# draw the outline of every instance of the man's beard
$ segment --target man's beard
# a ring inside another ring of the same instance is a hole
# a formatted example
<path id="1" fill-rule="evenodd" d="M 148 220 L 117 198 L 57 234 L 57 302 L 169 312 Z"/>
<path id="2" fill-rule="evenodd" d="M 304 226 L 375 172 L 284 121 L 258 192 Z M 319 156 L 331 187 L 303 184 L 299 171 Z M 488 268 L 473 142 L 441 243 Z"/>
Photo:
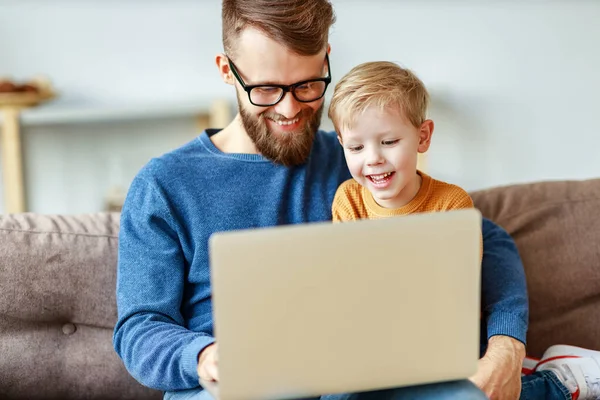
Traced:
<path id="1" fill-rule="evenodd" d="M 256 117 L 247 112 L 238 97 L 239 110 L 243 126 L 249 136 L 254 143 L 258 151 L 265 157 L 276 163 L 286 166 L 292 166 L 299 165 L 305 162 L 310 154 L 316 133 L 320 125 L 324 104 L 315 111 L 309 107 L 302 110 L 295 116 L 291 119 L 299 118 L 305 121 L 303 125 L 298 131 L 282 133 L 274 133 L 269 129 L 266 118 L 269 118 L 275 121 L 285 119 L 281 115 L 273 113 L 263 113 Z"/>

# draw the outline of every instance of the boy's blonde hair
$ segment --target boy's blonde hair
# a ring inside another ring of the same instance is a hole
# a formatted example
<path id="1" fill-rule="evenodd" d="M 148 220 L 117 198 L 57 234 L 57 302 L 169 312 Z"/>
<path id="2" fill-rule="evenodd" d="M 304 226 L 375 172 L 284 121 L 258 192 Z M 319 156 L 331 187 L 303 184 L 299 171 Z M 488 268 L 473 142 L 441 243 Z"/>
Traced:
<path id="1" fill-rule="evenodd" d="M 374 106 L 381 110 L 396 110 L 414 126 L 418 128 L 426 119 L 426 114 L 429 101 L 429 95 L 422 81 L 409 70 L 391 62 L 379 61 L 363 63 L 355 67 L 337 83 L 330 105 L 328 114 L 334 124 L 336 130 L 340 135 L 341 129 L 350 129 L 354 126 L 356 121 L 367 108 Z"/>

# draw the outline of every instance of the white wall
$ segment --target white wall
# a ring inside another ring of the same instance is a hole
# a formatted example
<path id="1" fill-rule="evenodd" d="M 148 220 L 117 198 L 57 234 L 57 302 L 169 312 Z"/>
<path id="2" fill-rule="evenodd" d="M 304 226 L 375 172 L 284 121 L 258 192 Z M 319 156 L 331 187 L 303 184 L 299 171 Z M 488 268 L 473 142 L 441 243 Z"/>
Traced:
<path id="1" fill-rule="evenodd" d="M 429 160 L 430 173 L 471 190 L 505 184 L 546 179 L 581 179 L 600 176 L 600 115 L 598 111 L 600 103 L 600 1 L 436 1 L 334 0 L 338 19 L 331 36 L 334 83 L 356 63 L 378 59 L 396 61 L 414 70 L 424 80 L 432 95 L 431 115 L 437 124 Z M 112 103 L 131 104 L 182 102 L 225 97 L 234 100 L 232 89 L 219 80 L 213 58 L 220 49 L 220 1 L 174 0 L 168 1 L 32 0 L 0 1 L 0 74 L 23 78 L 42 72 L 50 76 L 61 92 L 62 104 Z M 24 129 L 24 144 L 29 210 L 40 212 L 88 212 L 102 209 L 102 196 L 113 185 L 127 185 L 139 167 L 149 158 L 188 140 L 196 134 L 192 119 L 176 118 L 140 122 L 38 126 Z"/>

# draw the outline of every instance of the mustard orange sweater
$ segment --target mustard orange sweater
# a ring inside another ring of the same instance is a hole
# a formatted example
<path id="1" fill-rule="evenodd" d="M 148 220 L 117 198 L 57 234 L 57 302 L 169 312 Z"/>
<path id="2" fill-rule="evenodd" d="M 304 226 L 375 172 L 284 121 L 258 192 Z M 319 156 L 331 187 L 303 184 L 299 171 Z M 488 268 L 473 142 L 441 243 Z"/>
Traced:
<path id="1" fill-rule="evenodd" d="M 332 207 L 333 222 L 337 222 L 364 219 L 374 219 L 406 215 L 416 213 L 435 212 L 474 207 L 473 202 L 469 195 L 460 187 L 440 181 L 434 179 L 420 171 L 416 171 L 422 178 L 421 186 L 416 196 L 406 205 L 397 209 L 391 209 L 385 208 L 376 203 L 371 193 L 352 179 L 342 183 L 336 192 Z"/>

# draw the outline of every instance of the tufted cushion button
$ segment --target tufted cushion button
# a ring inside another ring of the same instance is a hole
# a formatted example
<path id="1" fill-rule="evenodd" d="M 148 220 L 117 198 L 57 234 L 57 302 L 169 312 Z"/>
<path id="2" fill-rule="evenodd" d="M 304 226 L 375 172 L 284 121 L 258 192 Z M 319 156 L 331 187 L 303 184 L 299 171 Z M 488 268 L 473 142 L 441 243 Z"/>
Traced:
<path id="1" fill-rule="evenodd" d="M 62 326 L 62 330 L 65 335 L 69 335 L 73 334 L 76 330 L 76 326 L 75 325 L 71 323 L 67 323 Z"/>

